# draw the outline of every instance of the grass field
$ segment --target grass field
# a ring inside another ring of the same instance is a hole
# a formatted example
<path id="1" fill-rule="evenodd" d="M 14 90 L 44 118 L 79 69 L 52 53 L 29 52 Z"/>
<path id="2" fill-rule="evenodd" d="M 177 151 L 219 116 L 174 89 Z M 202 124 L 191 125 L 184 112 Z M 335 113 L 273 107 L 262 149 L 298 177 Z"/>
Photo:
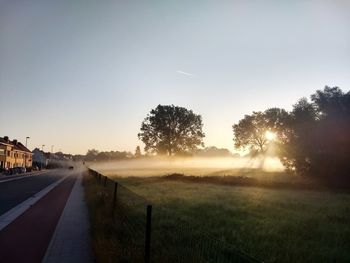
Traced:
<path id="1" fill-rule="evenodd" d="M 342 192 L 299 190 L 286 190 L 256 187 L 225 186 L 221 184 L 184 181 L 180 179 L 174 180 L 160 177 L 148 178 L 116 178 L 121 183 L 136 193 L 148 199 L 154 206 L 155 216 L 167 217 L 168 227 L 163 230 L 165 235 L 171 235 L 165 231 L 171 231 L 171 225 L 176 225 L 179 217 L 191 225 L 195 229 L 201 229 L 212 239 L 221 240 L 265 262 L 350 262 L 350 194 Z"/>
<path id="2" fill-rule="evenodd" d="M 162 243 L 159 247 L 167 253 L 167 249 L 175 244 L 167 244 L 166 240 L 196 240 L 200 244 L 203 234 L 211 241 L 220 241 L 218 250 L 227 245 L 264 262 L 350 262 L 350 192 L 331 190 L 312 181 L 288 174 L 279 169 L 271 171 L 254 167 L 246 167 L 246 162 L 233 165 L 231 158 L 223 161 L 207 162 L 179 161 L 175 163 L 165 161 L 150 163 L 141 161 L 137 163 L 119 162 L 116 166 L 108 164 L 93 167 L 102 173 L 114 179 L 153 205 L 153 215 L 155 230 L 153 236 L 153 243 L 160 239 Z M 189 226 L 188 231 L 178 231 L 179 221 Z M 168 176 L 172 173 L 178 174 Z"/>

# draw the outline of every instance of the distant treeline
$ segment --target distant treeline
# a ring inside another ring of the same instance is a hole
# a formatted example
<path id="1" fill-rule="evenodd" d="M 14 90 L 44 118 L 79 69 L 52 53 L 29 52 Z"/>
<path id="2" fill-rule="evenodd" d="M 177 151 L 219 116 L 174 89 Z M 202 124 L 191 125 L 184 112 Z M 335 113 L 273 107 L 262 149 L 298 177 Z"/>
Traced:
<path id="1" fill-rule="evenodd" d="M 90 151 L 89 149 L 87 153 L 85 156 L 84 160 L 87 161 L 103 161 L 118 160 L 132 158 L 135 156 L 130 152 L 124 151 L 103 151 L 99 152 L 98 150 L 92 149 Z"/>
<path id="2" fill-rule="evenodd" d="M 128 159 L 139 158 L 151 157 L 153 155 L 147 154 L 143 155 L 142 156 L 139 145 L 136 149 L 134 154 L 130 152 L 126 151 L 103 151 L 99 152 L 99 151 L 94 149 L 88 150 L 87 155 L 83 156 L 82 160 L 89 161 L 108 161 Z M 191 156 L 196 157 L 238 157 L 241 155 L 231 153 L 228 149 L 222 148 L 218 148 L 214 146 L 206 147 L 202 149 L 198 149 L 194 152 L 181 155 L 179 154 L 178 156 L 187 157 Z"/>

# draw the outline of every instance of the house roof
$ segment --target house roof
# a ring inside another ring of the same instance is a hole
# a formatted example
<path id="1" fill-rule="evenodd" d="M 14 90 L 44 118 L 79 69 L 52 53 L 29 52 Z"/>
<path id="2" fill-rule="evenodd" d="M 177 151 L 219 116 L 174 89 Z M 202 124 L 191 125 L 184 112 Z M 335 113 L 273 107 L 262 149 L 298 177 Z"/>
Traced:
<path id="1" fill-rule="evenodd" d="M 9 145 L 13 146 L 15 150 L 31 153 L 31 151 L 20 142 L 18 141 L 5 140 L 4 138 L 0 137 L 0 143 Z"/>
<path id="2" fill-rule="evenodd" d="M 4 139 L 5 138 L 0 137 L 0 143 L 5 144 L 11 145 L 11 142 Z"/>
<path id="3" fill-rule="evenodd" d="M 39 149 L 40 148 L 36 148 L 31 152 L 35 155 L 38 155 L 39 154 L 45 157 L 46 158 L 50 158 L 51 154 L 52 153 L 46 152 L 45 152 Z"/>
<path id="4" fill-rule="evenodd" d="M 23 151 L 26 152 L 31 153 L 31 151 L 20 142 L 17 142 L 17 144 L 14 144 L 14 148 L 17 150 Z"/>

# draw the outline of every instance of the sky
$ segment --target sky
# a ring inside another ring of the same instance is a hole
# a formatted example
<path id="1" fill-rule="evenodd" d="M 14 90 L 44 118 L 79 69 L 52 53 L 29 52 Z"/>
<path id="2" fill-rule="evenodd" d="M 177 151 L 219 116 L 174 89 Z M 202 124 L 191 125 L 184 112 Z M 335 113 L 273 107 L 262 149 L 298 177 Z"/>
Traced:
<path id="1" fill-rule="evenodd" d="M 159 1 L 105 0 L 101 1 L 77 0 L 0 0 L 0 137 L 7 136 L 23 141 L 29 135 L 28 146 L 31 149 L 45 145 L 44 150 L 62 151 L 77 154 L 85 154 L 88 149 L 134 151 L 137 145 L 144 145 L 136 138 L 142 122 L 151 109 L 160 104 L 173 104 L 191 109 L 203 118 L 206 146 L 224 147 L 234 151 L 232 126 L 247 114 L 272 107 L 281 107 L 289 110 L 299 98 L 308 96 L 327 85 L 350 90 L 350 2 L 337 0 L 321 1 L 211 1 L 201 0 Z"/>

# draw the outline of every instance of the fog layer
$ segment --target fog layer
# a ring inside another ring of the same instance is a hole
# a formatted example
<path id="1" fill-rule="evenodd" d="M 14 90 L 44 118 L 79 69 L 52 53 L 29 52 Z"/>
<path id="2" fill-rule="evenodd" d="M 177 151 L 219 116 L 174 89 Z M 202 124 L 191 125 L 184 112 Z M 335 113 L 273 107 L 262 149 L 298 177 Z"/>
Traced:
<path id="1" fill-rule="evenodd" d="M 199 157 L 187 158 L 160 158 L 145 158 L 108 162 L 94 163 L 89 166 L 107 175 L 126 176 L 159 176 L 177 173 L 188 175 L 208 176 L 211 175 L 237 175 L 237 171 L 247 169 L 259 169 L 270 172 L 276 172 L 283 171 L 283 166 L 277 157 L 266 157 L 248 158 L 244 157 L 206 158 Z"/>

